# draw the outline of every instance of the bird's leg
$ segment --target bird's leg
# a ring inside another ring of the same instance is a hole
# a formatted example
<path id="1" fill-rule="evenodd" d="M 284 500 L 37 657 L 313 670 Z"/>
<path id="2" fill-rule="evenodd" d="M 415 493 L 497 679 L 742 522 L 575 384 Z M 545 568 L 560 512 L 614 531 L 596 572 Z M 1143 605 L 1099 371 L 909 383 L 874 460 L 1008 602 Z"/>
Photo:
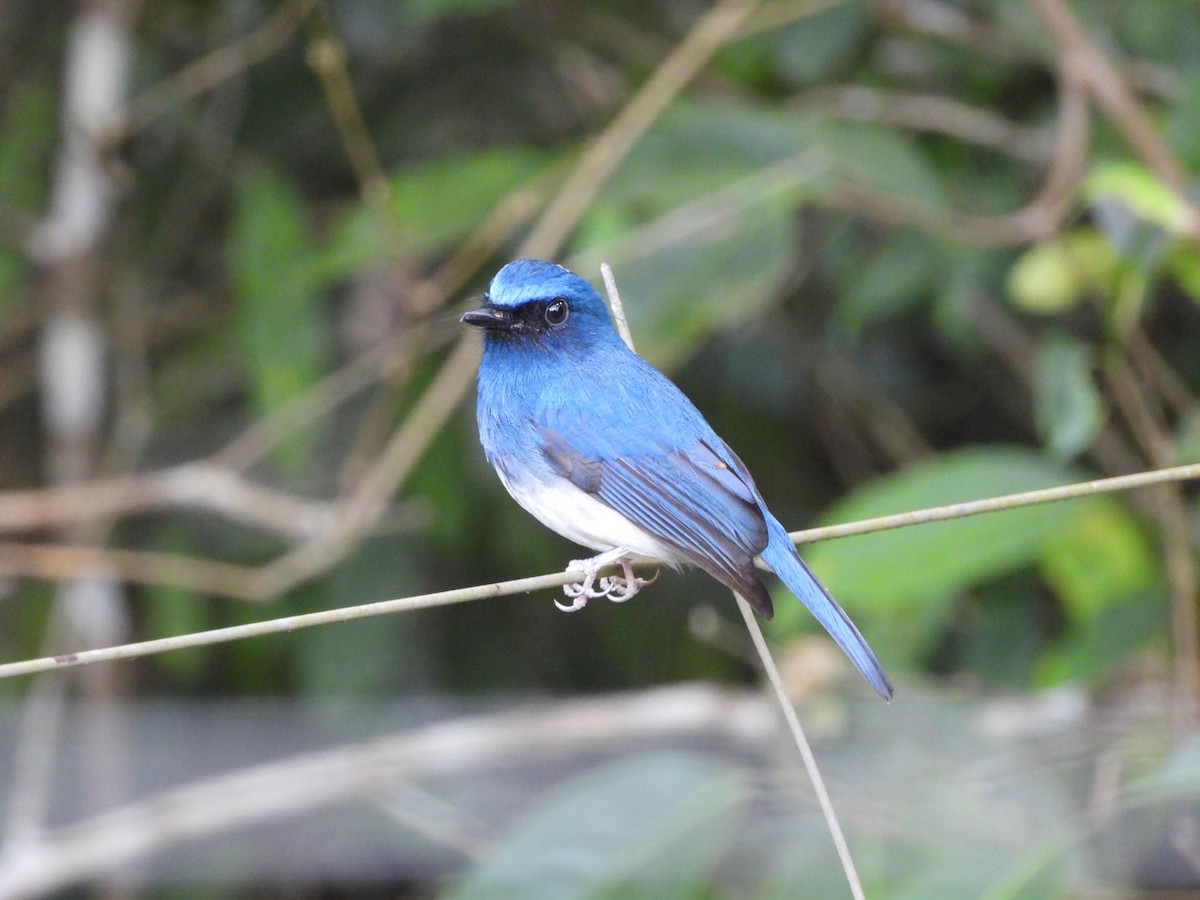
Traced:
<path id="1" fill-rule="evenodd" d="M 555 604 L 561 611 L 575 611 L 584 607 L 589 599 L 608 596 L 614 602 L 623 602 L 633 597 L 641 588 L 657 579 L 657 572 L 653 579 L 641 579 L 633 573 L 629 552 L 626 548 L 617 547 L 589 559 L 571 561 L 566 569 L 568 573 L 578 571 L 581 575 L 579 581 L 564 585 L 564 594 L 573 601 L 566 605 L 555 600 Z M 623 574 L 597 578 L 598 572 L 614 563 L 620 563 Z"/>

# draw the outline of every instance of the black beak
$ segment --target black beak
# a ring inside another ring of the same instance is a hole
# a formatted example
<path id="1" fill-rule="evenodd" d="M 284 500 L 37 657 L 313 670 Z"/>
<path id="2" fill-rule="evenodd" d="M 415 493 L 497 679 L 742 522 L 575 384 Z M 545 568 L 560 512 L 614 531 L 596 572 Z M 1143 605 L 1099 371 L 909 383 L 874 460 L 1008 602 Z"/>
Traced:
<path id="1" fill-rule="evenodd" d="M 488 305 L 476 310 L 468 311 L 460 317 L 460 322 L 477 327 L 493 330 L 510 330 L 513 324 L 512 310 L 506 308 Z"/>

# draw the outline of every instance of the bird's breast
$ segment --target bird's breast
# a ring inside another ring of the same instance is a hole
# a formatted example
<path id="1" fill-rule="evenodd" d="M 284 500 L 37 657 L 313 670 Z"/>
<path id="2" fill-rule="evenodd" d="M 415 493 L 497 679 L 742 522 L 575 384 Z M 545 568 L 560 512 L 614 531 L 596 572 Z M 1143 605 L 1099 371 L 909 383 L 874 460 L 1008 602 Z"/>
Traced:
<path id="1" fill-rule="evenodd" d="M 651 560 L 659 560 L 674 565 L 681 561 L 674 551 L 615 510 L 560 476 L 550 473 L 545 477 L 517 476 L 498 465 L 497 472 L 513 499 L 547 527 L 574 542 L 602 552 L 617 547 L 625 547 L 633 556 Z"/>

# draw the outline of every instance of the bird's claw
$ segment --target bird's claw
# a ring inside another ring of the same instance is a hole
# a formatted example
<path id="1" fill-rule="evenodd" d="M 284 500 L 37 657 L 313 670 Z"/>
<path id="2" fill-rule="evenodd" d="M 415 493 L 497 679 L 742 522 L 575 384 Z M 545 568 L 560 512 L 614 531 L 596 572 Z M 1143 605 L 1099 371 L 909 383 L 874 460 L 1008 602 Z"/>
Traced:
<path id="1" fill-rule="evenodd" d="M 655 582 L 659 576 L 658 570 L 651 578 L 643 578 L 636 575 L 627 559 L 621 559 L 622 574 L 603 577 L 599 583 L 605 594 L 613 602 L 623 603 L 635 596 L 642 588 Z"/>
<path id="2" fill-rule="evenodd" d="M 556 607 L 565 612 L 576 611 L 585 607 L 589 599 L 605 597 L 614 602 L 624 602 L 635 596 L 641 589 L 657 580 L 659 573 L 648 579 L 637 576 L 633 571 L 630 559 L 626 556 L 613 556 L 612 551 L 587 560 L 575 560 L 568 565 L 567 572 L 578 571 L 581 577 L 579 581 L 563 585 L 564 594 L 573 601 L 567 605 L 555 600 Z M 613 562 L 620 563 L 622 574 L 597 577 L 598 571 Z"/>
<path id="3" fill-rule="evenodd" d="M 560 611 L 567 612 L 571 612 L 579 610 L 586 606 L 588 597 L 581 595 L 575 595 L 568 593 L 567 596 L 574 598 L 572 602 L 568 604 L 555 600 L 554 604 Z M 564 592 L 567 587 L 578 587 L 578 585 L 569 585 L 564 587 Z"/>

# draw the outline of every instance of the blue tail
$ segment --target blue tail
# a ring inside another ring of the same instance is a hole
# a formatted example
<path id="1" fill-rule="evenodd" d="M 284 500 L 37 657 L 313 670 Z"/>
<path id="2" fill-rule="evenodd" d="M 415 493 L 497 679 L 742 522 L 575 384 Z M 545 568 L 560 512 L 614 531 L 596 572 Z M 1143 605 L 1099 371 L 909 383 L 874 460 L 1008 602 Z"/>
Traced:
<path id="1" fill-rule="evenodd" d="M 805 605 L 843 650 L 875 690 L 885 699 L 890 701 L 893 695 L 893 688 L 871 649 L 853 622 L 809 569 L 800 557 L 782 525 L 767 512 L 769 543 L 760 556 L 776 573 L 786 585 Z"/>

